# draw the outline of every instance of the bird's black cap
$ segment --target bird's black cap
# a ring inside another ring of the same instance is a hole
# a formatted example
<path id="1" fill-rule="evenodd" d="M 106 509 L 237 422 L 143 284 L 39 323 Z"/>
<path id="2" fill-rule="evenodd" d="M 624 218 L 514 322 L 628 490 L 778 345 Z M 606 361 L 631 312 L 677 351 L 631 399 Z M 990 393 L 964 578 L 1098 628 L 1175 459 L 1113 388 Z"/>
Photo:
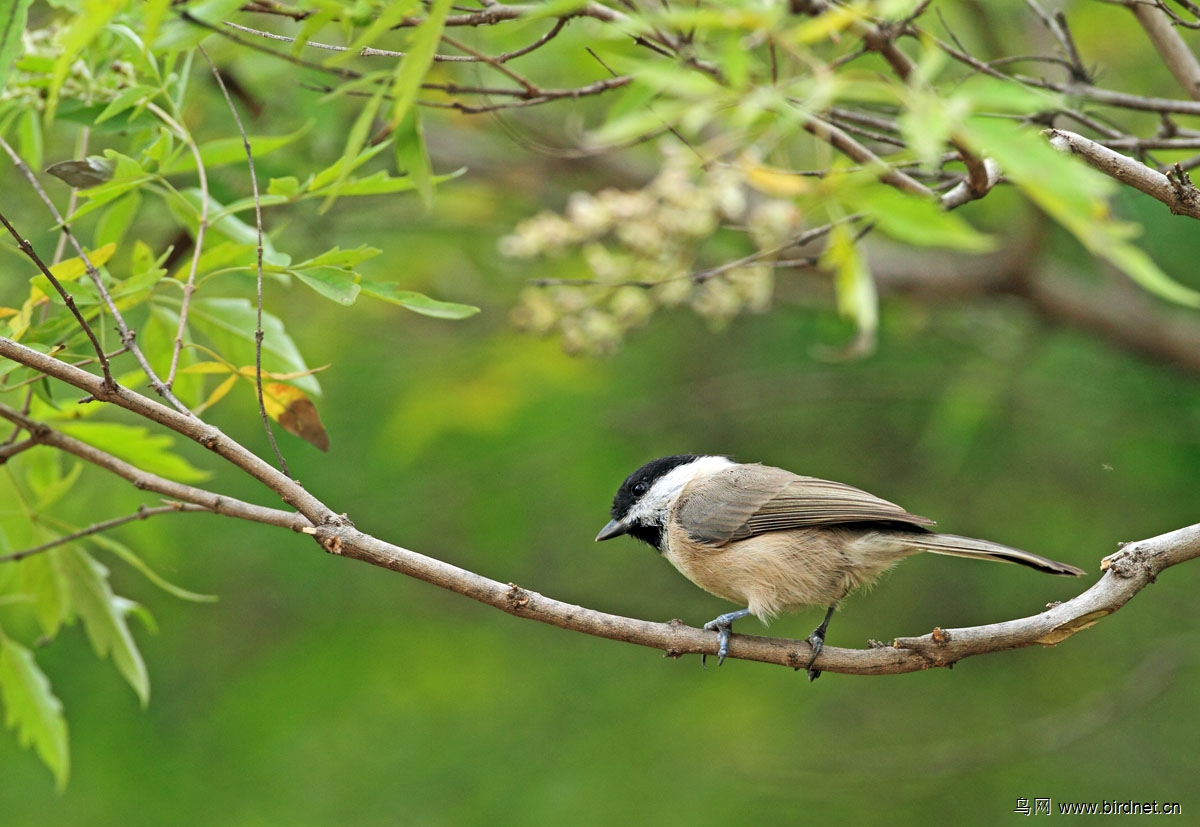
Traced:
<path id="1" fill-rule="evenodd" d="M 659 458 L 647 463 L 628 476 L 621 485 L 615 495 L 610 515 L 615 519 L 622 519 L 633 506 L 657 480 L 676 468 L 697 459 L 702 455 L 686 454 Z"/>

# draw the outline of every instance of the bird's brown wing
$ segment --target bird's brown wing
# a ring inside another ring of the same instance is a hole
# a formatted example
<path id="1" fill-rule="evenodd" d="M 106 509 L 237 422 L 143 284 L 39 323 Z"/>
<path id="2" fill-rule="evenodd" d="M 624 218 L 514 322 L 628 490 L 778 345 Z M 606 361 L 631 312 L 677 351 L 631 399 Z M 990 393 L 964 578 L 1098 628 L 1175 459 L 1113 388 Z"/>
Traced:
<path id="1" fill-rule="evenodd" d="M 757 465 L 739 465 L 694 482 L 684 488 L 677 514 L 680 523 L 696 541 L 719 545 L 766 532 L 854 522 L 891 521 L 920 526 L 934 525 L 931 519 L 909 513 L 900 506 L 845 484 L 797 475 L 782 469 Z"/>

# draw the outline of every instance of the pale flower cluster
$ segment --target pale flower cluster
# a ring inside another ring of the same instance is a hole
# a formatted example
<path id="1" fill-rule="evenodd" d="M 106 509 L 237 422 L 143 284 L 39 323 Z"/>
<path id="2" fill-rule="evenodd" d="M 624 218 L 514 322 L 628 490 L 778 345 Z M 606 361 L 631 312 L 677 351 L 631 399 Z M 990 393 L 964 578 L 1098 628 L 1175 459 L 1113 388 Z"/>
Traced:
<path id="1" fill-rule="evenodd" d="M 718 326 L 741 312 L 763 312 L 769 307 L 774 288 L 773 268 L 768 260 L 737 267 L 698 269 L 697 252 L 719 228 L 733 225 L 746 231 L 760 251 L 773 248 L 794 231 L 798 216 L 791 202 L 769 200 L 748 209 L 744 177 L 736 167 L 699 170 L 682 153 L 666 154 L 661 172 L 643 189 L 631 191 L 606 189 L 596 193 L 574 192 L 562 213 L 544 212 L 522 222 L 499 243 L 502 255 L 523 259 L 573 257 L 583 271 L 577 284 L 569 281 L 525 288 L 511 316 L 518 327 L 540 334 L 558 334 L 567 352 L 599 354 L 613 352 L 628 331 L 645 323 L 657 308 L 686 305 Z"/>

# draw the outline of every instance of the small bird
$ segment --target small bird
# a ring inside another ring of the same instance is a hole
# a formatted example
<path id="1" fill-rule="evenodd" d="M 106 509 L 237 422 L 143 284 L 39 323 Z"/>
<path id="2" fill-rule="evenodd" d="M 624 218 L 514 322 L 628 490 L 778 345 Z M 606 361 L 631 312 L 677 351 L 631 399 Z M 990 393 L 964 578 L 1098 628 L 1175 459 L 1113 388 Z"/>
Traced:
<path id="1" fill-rule="evenodd" d="M 813 666 L 822 649 L 828 625 L 840 601 L 854 590 L 868 584 L 905 557 L 925 552 L 1021 564 L 1050 574 L 1079 576 L 1085 573 L 1077 567 L 994 542 L 929 531 L 934 521 L 849 485 L 795 474 L 769 465 L 736 463 L 728 457 L 689 454 L 657 458 L 635 471 L 621 484 L 614 498 L 610 522 L 596 535 L 597 542 L 627 534 L 656 548 L 682 574 L 704 590 L 746 608 L 720 615 L 703 626 L 719 633 L 718 666 L 726 656 L 733 622 L 751 613 L 765 624 L 778 613 L 816 605 L 828 607 L 823 621 L 807 638 L 813 653 L 806 670 L 810 681 L 821 675 Z"/>

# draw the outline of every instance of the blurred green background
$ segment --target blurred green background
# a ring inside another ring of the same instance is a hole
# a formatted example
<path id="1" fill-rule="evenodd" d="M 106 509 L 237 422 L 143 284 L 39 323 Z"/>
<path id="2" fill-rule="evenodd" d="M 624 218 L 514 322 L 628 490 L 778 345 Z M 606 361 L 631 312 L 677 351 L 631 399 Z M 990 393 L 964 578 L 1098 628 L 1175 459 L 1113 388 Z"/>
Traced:
<path id="1" fill-rule="evenodd" d="M 323 554 L 303 537 L 205 515 L 178 515 L 123 528 L 119 535 L 181 586 L 220 595 L 216 605 L 181 604 L 112 560 L 115 586 L 151 609 L 159 631 L 138 631 L 154 686 L 145 710 L 108 662 L 97 661 L 78 626 L 38 656 L 67 708 L 73 754 L 70 786 L 59 796 L 50 773 L 9 735 L 0 738 L 0 821 L 5 825 L 89 824 L 158 825 L 486 824 L 997 823 L 1013 819 L 1017 798 L 1181 802 L 1185 815 L 1200 810 L 1194 788 L 1198 687 L 1195 564 L 1173 569 L 1116 615 L 1059 646 L 970 659 L 949 670 L 875 679 L 827 674 L 814 685 L 789 670 L 730 660 L 722 668 L 527 622 L 382 570 Z M 653 170 L 652 150 L 617 165 L 560 162 L 481 130 L 485 122 L 446 119 L 430 131 L 437 170 L 470 164 L 469 176 L 441 187 L 432 214 L 405 198 L 342 204 L 330 215 L 292 215 L 288 249 L 369 243 L 384 250 L 373 271 L 443 298 L 480 304 L 485 312 L 462 323 L 437 322 L 365 300 L 346 310 L 297 290 L 267 295 L 314 366 L 328 363 L 320 409 L 334 445 L 327 457 L 283 434 L 291 469 L 308 488 L 367 532 L 491 577 L 604 611 L 697 625 L 732 607 L 696 589 L 641 543 L 593 543 L 619 481 L 642 461 L 674 452 L 722 453 L 852 483 L 938 520 L 941 529 L 1007 542 L 1088 569 L 1119 544 L 1194 523 L 1200 478 L 1200 380 L 1037 317 L 1015 298 L 934 304 L 886 299 L 877 356 L 844 364 L 821 357 L 852 334 L 802 276 L 783 281 L 774 311 L 715 332 L 686 311 L 663 314 L 608 360 L 570 359 L 554 343 L 514 334 L 506 317 L 517 293 L 542 265 L 501 260 L 495 243 L 520 218 L 563 203 L 570 189 L 641 180 Z M 1011 567 L 934 556 L 914 558 L 842 607 L 828 642 L 843 647 L 1031 614 L 1087 585 Z M 215 408 L 213 421 L 262 453 L 266 449 L 247 395 Z M 1196 238 L 1161 220 L 1148 237 L 1182 262 L 1200 255 Z M 105 516 L 131 510 L 141 499 L 93 473 Z M 803 638 L 821 617 L 819 611 L 778 619 L 770 633 Z M 333 121 L 318 125 L 303 153 L 336 156 Z M 245 480 L 222 470 L 212 487 L 261 499 Z M 1095 265 L 1064 241 L 1052 253 L 1084 270 Z M 287 174 L 289 156 L 273 156 L 259 176 Z M 266 95 L 273 79 L 245 71 L 242 80 Z M 241 193 L 241 175 L 225 170 L 217 185 Z M 750 619 L 738 631 L 764 631 Z"/>

